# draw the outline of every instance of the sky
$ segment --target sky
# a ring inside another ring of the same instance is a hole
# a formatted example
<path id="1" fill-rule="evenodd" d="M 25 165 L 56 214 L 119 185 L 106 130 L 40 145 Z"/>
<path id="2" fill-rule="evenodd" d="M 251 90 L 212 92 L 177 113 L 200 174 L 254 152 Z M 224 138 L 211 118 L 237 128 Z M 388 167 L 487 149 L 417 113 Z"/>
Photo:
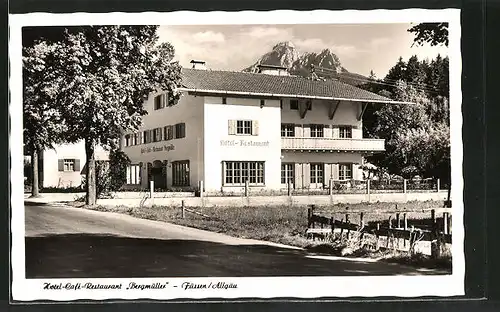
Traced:
<path id="1" fill-rule="evenodd" d="M 238 71 L 253 64 L 261 56 L 267 52 L 271 51 L 273 46 L 280 42 L 291 41 L 300 52 L 314 52 L 318 53 L 325 48 L 331 49 L 339 58 L 342 64 L 348 71 L 368 76 L 372 69 L 378 78 L 383 78 L 396 63 L 400 55 L 406 61 L 413 55 L 417 55 L 419 59 L 431 59 L 436 57 L 438 53 L 444 56 L 449 54 L 445 46 L 433 47 L 429 45 L 412 47 L 414 35 L 407 31 L 413 24 L 319 24 L 267 25 L 204 25 L 160 26 L 159 31 L 160 41 L 168 41 L 174 46 L 176 53 L 175 59 L 184 67 L 190 67 L 189 62 L 193 59 L 205 61 L 208 68 L 215 70 L 229 70 Z"/>

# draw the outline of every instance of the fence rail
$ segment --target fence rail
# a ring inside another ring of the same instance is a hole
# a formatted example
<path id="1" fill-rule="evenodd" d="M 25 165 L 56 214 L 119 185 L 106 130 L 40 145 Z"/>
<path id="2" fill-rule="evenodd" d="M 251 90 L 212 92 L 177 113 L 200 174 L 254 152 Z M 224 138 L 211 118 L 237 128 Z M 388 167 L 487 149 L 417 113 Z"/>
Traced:
<path id="1" fill-rule="evenodd" d="M 403 239 L 405 247 L 408 240 L 408 246 L 412 246 L 418 241 L 428 241 L 437 243 L 437 248 L 431 248 L 431 252 L 433 256 L 438 256 L 441 250 L 441 244 L 452 244 L 451 226 L 452 222 L 451 211 L 449 208 L 442 208 L 426 210 L 429 214 L 429 218 L 419 222 L 414 222 L 417 220 L 408 220 L 407 213 L 413 213 L 416 211 L 385 211 L 389 216 L 387 220 L 365 222 L 364 219 L 366 212 L 355 212 L 349 211 L 345 213 L 341 220 L 337 220 L 334 216 L 328 217 L 319 214 L 315 210 L 315 206 L 311 205 L 308 209 L 308 214 L 307 219 L 308 227 L 306 233 L 314 237 L 314 234 L 334 234 L 336 230 L 340 230 L 340 238 L 342 241 L 344 233 L 348 240 L 352 232 L 360 233 L 360 244 L 362 243 L 363 235 L 368 234 L 374 235 L 377 241 L 376 246 L 379 247 L 379 239 L 385 236 L 388 243 L 389 239 Z M 353 214 L 359 216 L 359 223 L 354 223 L 350 221 Z M 441 219 L 436 217 L 436 211 L 443 211 Z"/>

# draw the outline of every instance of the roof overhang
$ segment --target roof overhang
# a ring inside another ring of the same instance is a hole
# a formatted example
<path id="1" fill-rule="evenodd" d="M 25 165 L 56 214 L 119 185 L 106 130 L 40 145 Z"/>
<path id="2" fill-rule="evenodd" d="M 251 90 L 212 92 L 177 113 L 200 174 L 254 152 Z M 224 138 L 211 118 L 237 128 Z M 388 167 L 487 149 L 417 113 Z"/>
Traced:
<path id="1" fill-rule="evenodd" d="M 234 95 L 257 96 L 265 97 L 288 98 L 315 99 L 320 100 L 334 100 L 347 101 L 369 103 L 394 104 L 416 104 L 412 102 L 395 101 L 388 100 L 360 99 L 349 98 L 335 97 L 311 96 L 311 95 L 287 94 L 281 94 L 263 93 L 251 92 L 233 91 L 219 90 L 197 89 L 181 87 L 177 89 L 180 91 L 200 93 L 207 94 L 217 94 Z"/>

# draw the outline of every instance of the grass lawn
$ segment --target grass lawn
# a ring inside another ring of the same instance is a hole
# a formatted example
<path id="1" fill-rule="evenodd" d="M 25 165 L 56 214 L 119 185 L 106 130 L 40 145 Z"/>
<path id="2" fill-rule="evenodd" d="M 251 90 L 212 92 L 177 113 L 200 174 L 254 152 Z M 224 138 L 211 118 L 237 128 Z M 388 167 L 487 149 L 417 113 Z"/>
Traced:
<path id="1" fill-rule="evenodd" d="M 125 213 L 135 217 L 160 221 L 164 221 L 230 235 L 235 237 L 256 239 L 302 247 L 307 247 L 312 244 L 312 240 L 307 240 L 304 235 L 307 225 L 307 207 L 271 206 L 234 208 L 236 207 L 189 207 L 189 209 L 211 217 L 208 218 L 186 211 L 183 219 L 181 208 L 177 207 L 158 206 L 137 208 L 121 207 L 107 207 L 97 206 L 96 210 Z M 342 204 L 317 208 L 317 214 L 341 220 L 349 211 L 351 223 L 359 223 L 359 212 L 364 212 L 364 222 L 383 221 L 395 214 L 386 211 L 395 211 L 396 204 L 390 203 L 361 203 L 348 205 Z M 407 215 L 409 225 L 420 220 L 430 218 L 430 212 L 421 210 L 442 207 L 442 202 L 430 201 L 426 202 L 410 202 L 403 204 L 398 204 L 397 210 L 410 211 Z"/>
<path id="2" fill-rule="evenodd" d="M 342 250 L 349 244 L 353 246 L 353 242 L 341 242 L 337 239 L 326 241 L 314 241 L 305 237 L 305 232 L 307 228 L 307 207 L 287 206 L 237 207 L 185 207 L 190 210 L 195 211 L 199 214 L 186 211 L 183 219 L 181 207 L 158 206 L 137 208 L 123 207 L 108 207 L 98 206 L 92 209 L 103 211 L 123 213 L 140 218 L 158 221 L 163 221 L 229 235 L 235 237 L 262 240 L 304 248 L 312 252 L 325 254 L 344 255 Z M 351 223 L 359 223 L 360 212 L 364 213 L 365 224 L 371 222 L 387 222 L 389 216 L 395 216 L 396 211 L 407 212 L 408 226 L 415 225 L 422 225 L 430 221 L 430 209 L 443 207 L 443 203 L 436 201 L 429 201 L 425 202 L 410 202 L 402 204 L 386 203 L 339 204 L 326 207 L 320 207 L 316 208 L 316 214 L 341 220 L 348 211 Z M 399 252 L 391 250 L 381 251 L 370 251 L 360 248 L 347 256 L 379 258 L 386 261 L 412 265 L 419 267 L 439 268 L 451 271 L 451 257 L 449 253 L 438 259 L 432 259 L 428 256 L 420 254 L 410 255 L 406 252 Z"/>

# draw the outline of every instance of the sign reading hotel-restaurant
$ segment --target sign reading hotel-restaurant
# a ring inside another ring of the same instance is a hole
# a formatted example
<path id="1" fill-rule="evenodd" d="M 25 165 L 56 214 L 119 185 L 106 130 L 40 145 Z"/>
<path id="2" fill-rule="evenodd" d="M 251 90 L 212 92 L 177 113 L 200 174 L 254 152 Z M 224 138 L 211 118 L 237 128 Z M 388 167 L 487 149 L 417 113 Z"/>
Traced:
<path id="1" fill-rule="evenodd" d="M 148 147 L 146 148 L 141 148 L 141 154 L 153 152 L 160 152 L 164 151 L 167 152 L 175 149 L 175 146 L 172 144 L 157 147 L 159 146 Z"/>
<path id="2" fill-rule="evenodd" d="M 263 141 L 243 140 L 221 140 L 220 143 L 221 146 L 237 147 L 241 146 L 242 147 L 268 147 L 269 145 L 269 141 Z"/>

